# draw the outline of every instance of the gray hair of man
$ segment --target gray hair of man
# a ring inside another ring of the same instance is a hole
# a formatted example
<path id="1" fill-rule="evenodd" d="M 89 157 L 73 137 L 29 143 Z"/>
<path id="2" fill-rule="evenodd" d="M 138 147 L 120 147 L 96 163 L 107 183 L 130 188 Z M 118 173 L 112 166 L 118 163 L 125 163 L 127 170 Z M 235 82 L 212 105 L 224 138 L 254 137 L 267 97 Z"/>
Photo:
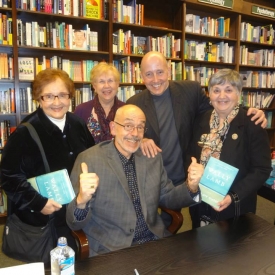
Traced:
<path id="1" fill-rule="evenodd" d="M 226 69 L 221 69 L 219 70 L 214 74 L 210 77 L 208 85 L 208 90 L 211 94 L 212 88 L 216 85 L 223 85 L 227 83 L 231 84 L 237 90 L 238 94 L 242 91 L 242 87 L 243 87 L 241 75 L 236 71 L 235 70 L 224 68 Z"/>

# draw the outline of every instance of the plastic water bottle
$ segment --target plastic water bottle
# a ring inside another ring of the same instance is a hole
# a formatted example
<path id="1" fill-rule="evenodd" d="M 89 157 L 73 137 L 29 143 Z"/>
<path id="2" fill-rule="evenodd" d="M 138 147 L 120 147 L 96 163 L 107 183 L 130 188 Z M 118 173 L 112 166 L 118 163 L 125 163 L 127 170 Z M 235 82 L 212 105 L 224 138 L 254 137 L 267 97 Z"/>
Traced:
<path id="1" fill-rule="evenodd" d="M 73 249 L 67 245 L 67 239 L 64 237 L 59 237 L 57 247 L 52 250 L 51 250 L 50 254 L 51 258 L 51 275 L 74 275 L 75 273 L 74 265 L 75 261 L 75 253 Z"/>

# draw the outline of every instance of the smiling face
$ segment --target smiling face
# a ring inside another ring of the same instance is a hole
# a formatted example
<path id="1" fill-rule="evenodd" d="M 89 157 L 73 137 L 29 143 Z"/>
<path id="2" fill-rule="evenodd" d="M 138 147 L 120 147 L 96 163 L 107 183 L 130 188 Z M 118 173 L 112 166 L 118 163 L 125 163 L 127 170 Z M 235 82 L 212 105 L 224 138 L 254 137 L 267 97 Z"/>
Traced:
<path id="1" fill-rule="evenodd" d="M 60 99 L 56 97 L 55 98 L 52 102 L 47 102 L 43 101 L 40 97 L 39 102 L 40 106 L 43 110 L 46 115 L 48 116 L 57 119 L 63 119 L 68 110 L 70 105 L 70 98 L 66 99 L 67 98 Z M 43 90 L 42 88 L 41 96 L 49 95 L 51 94 L 56 96 L 62 94 L 69 94 L 69 92 L 64 83 L 60 78 L 57 78 L 56 80 L 44 86 Z"/>
<path id="2" fill-rule="evenodd" d="M 234 108 L 238 103 L 239 97 L 239 93 L 237 89 L 230 84 L 230 83 L 226 82 L 226 83 L 218 85 L 214 85 L 210 90 L 209 96 L 212 104 L 214 108 L 220 117 L 226 118 L 226 117 Z"/>
<path id="3" fill-rule="evenodd" d="M 106 104 L 113 102 L 118 90 L 119 84 L 119 83 L 115 78 L 114 74 L 110 70 L 96 77 L 95 81 L 93 82 L 93 86 L 95 90 L 95 91 L 98 95 L 99 99 L 100 102 Z"/>
<path id="4" fill-rule="evenodd" d="M 144 131 L 137 130 L 143 128 L 144 130 L 146 120 L 144 114 L 140 108 L 134 105 L 125 105 L 117 110 L 115 118 L 110 124 L 110 127 L 112 135 L 115 136 L 114 142 L 116 147 L 122 155 L 129 159 L 133 153 L 137 151 L 139 147 L 144 135 Z M 136 127 L 131 131 L 126 131 L 124 127 L 120 125 L 128 125 Z"/>
<path id="5" fill-rule="evenodd" d="M 168 81 L 170 74 L 166 59 L 164 57 L 161 53 L 155 52 L 148 52 L 143 58 L 141 64 L 141 75 L 144 83 L 146 87 L 150 92 L 151 94 L 160 96 L 161 95 L 162 95 L 169 85 L 169 81 Z"/>

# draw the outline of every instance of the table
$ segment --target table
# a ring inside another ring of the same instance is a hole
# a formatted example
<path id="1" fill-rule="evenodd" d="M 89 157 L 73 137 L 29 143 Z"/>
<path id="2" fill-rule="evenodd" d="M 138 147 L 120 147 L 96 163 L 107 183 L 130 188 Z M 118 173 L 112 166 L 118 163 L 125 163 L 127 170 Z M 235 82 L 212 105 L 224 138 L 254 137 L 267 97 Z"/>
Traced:
<path id="1" fill-rule="evenodd" d="M 252 214 L 246 214 L 235 221 L 231 220 L 210 225 L 193 230 L 188 231 L 142 245 L 128 248 L 91 258 L 84 261 L 76 263 L 76 275 L 134 275 L 134 269 L 137 269 L 140 275 L 150 274 L 189 275 L 213 275 L 217 274 L 221 275 L 250 274 L 256 275 L 275 274 L 275 227 L 256 215 Z M 51 274 L 47 270 L 46 275 Z"/>
<path id="2" fill-rule="evenodd" d="M 259 189 L 257 193 L 258 193 L 258 195 L 274 203 L 275 203 L 275 190 L 271 188 L 271 186 L 265 183 L 265 184 L 262 185 L 260 189 Z"/>

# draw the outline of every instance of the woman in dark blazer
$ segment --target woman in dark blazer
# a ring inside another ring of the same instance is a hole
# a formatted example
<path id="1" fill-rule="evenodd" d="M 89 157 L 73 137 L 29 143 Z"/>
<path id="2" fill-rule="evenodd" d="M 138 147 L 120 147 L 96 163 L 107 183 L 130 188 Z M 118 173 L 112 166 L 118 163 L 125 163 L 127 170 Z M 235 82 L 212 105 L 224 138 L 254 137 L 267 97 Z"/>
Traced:
<path id="1" fill-rule="evenodd" d="M 268 137 L 266 131 L 260 126 L 254 123 L 243 108 L 239 108 L 239 99 L 242 88 L 242 81 L 239 73 L 230 69 L 223 69 L 211 76 L 208 87 L 210 102 L 215 109 L 209 111 L 198 117 L 194 125 L 194 129 L 192 145 L 189 151 L 205 166 L 211 156 L 216 158 L 239 169 L 238 173 L 228 193 L 223 200 L 218 203 L 218 207 L 214 209 L 209 205 L 203 202 L 195 206 L 190 207 L 190 211 L 193 227 L 198 227 L 207 224 L 212 221 L 224 220 L 230 218 L 249 212 L 256 212 L 257 191 L 269 176 L 271 169 L 270 150 Z"/>

